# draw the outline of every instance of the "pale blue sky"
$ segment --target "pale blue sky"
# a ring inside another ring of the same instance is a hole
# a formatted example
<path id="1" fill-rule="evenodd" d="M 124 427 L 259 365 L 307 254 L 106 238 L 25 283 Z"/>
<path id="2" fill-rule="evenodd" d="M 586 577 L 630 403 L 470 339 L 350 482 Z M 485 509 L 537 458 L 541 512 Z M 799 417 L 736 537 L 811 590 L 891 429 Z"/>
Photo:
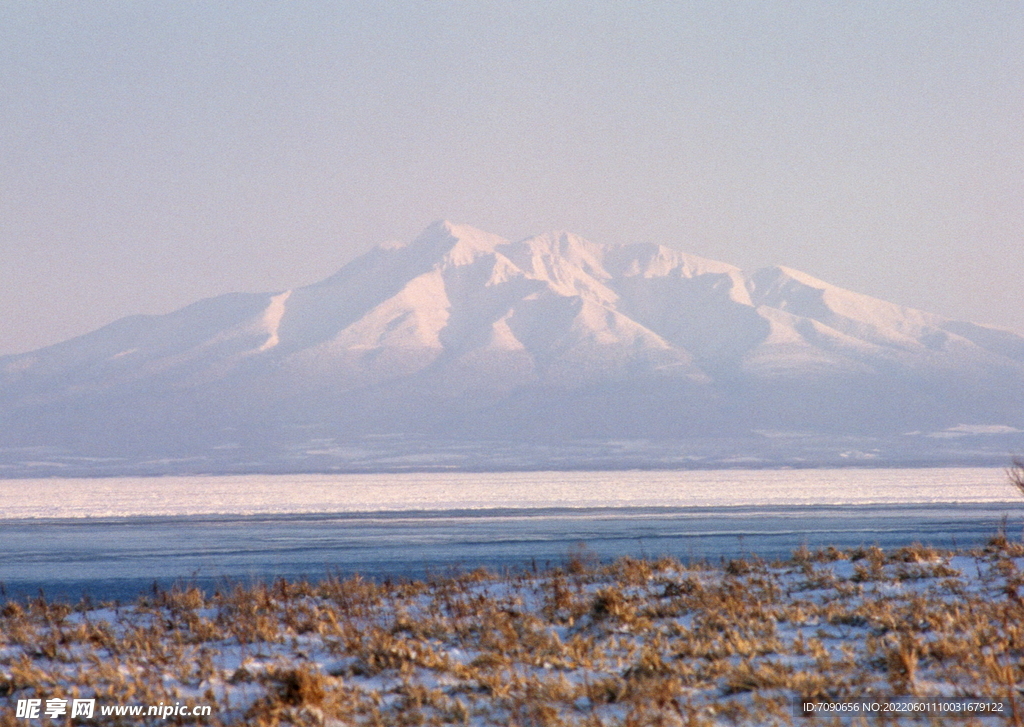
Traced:
<path id="1" fill-rule="evenodd" d="M 568 229 L 600 243 L 654 241 L 749 268 L 784 263 L 839 285 L 911 306 L 1024 332 L 1024 3 L 1014 2 L 594 2 L 26 2 L 7 0 L 0 13 L 0 353 L 22 352 L 92 330 L 125 314 L 167 312 L 203 297 L 234 291 L 280 290 L 317 281 L 379 241 L 410 239 L 436 218 L 449 218 L 514 239 L 552 229 Z"/>

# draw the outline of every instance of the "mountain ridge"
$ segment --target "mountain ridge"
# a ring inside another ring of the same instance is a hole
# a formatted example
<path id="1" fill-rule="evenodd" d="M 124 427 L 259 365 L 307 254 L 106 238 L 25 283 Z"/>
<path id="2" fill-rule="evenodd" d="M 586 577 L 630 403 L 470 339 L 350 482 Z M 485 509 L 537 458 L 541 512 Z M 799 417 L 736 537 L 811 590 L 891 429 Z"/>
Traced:
<path id="1" fill-rule="evenodd" d="M 304 427 L 329 431 L 333 440 L 413 433 L 458 440 L 534 441 L 623 436 L 681 441 L 698 435 L 743 436 L 762 430 L 788 429 L 873 436 L 971 426 L 1024 429 L 1024 338 L 1008 331 L 946 318 L 855 293 L 781 265 L 745 273 L 737 267 L 648 242 L 604 246 L 562 230 L 513 241 L 464 225 L 440 220 L 407 244 L 381 244 L 317 283 L 285 291 L 217 296 L 165 315 L 127 317 L 86 335 L 29 353 L 0 357 L 0 447 L 59 446 L 89 452 L 127 449 L 158 453 L 174 440 L 187 452 L 230 439 L 224 432 L 252 431 L 251 439 L 279 445 Z"/>

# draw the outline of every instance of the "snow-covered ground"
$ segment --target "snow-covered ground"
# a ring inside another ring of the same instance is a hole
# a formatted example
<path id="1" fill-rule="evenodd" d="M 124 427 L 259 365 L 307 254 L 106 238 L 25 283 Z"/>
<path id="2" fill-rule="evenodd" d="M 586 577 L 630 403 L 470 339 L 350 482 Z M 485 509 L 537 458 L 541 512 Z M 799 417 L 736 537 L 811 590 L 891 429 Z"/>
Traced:
<path id="1" fill-rule="evenodd" d="M 0 480 L 0 519 L 117 517 L 231 514 L 235 515 L 505 508 L 708 507 L 767 505 L 809 505 L 1012 502 L 1020 499 L 1000 468 L 938 468 L 930 469 L 856 469 L 458 473 L 306 475 L 172 476 L 146 478 L 44 479 Z"/>
<path id="2" fill-rule="evenodd" d="M 0 688 L 10 701 L 96 699 L 96 711 L 160 705 L 209 708 L 212 723 L 304 726 L 451 724 L 476 725 L 704 725 L 990 725 L 1019 724 L 1022 645 L 1019 616 L 1024 547 L 1003 539 L 973 552 L 946 553 L 919 546 L 898 549 L 800 550 L 787 561 L 735 560 L 716 565 L 625 559 L 600 567 L 585 550 L 557 571 L 511 573 L 502 577 L 479 571 L 421 582 L 348 580 L 222 588 L 212 597 L 185 586 L 170 592 L 152 591 L 130 605 L 74 606 L 34 598 L 0 607 Z M 165 718 L 142 716 L 129 724 L 167 724 Z"/>

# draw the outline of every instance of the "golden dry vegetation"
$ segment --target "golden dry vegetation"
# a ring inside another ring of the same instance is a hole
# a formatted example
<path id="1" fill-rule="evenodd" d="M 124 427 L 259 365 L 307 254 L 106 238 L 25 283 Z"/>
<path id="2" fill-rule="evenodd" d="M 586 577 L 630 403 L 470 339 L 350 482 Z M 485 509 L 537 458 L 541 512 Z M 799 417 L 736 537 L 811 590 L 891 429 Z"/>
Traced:
<path id="1" fill-rule="evenodd" d="M 212 704 L 213 716 L 204 725 L 456 725 L 583 726 L 831 724 L 1022 724 L 1024 720 L 1024 548 L 998 536 L 984 550 L 952 554 L 916 545 L 884 553 L 881 549 L 798 551 L 788 561 L 769 563 L 753 558 L 711 564 L 625 558 L 605 565 L 579 551 L 556 570 L 498 575 L 482 570 L 412 582 L 377 582 L 360 578 L 239 586 L 208 595 L 186 586 L 147 595 L 129 606 L 9 601 L 0 609 L 0 700 L 7 700 L 0 725 L 28 725 L 13 714 L 17 698 L 96 697 L 99 704 Z M 895 700 L 902 704 L 944 703 L 955 706 L 944 712 L 801 713 L 801 703 L 884 703 Z M 96 717 L 65 719 L 54 724 L 175 724 L 186 719 Z M 1002 705 L 997 714 L 965 711 L 980 703 Z"/>

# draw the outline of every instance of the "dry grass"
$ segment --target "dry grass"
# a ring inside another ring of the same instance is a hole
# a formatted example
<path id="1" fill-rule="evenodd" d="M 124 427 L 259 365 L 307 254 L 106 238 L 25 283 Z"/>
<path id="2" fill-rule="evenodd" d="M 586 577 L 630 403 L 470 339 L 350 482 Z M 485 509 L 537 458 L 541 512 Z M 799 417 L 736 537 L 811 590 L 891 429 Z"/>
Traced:
<path id="1" fill-rule="evenodd" d="M 915 545 L 887 552 L 877 549 L 797 551 L 790 560 L 770 564 L 754 559 L 726 561 L 719 566 L 624 558 L 606 566 L 579 550 L 559 570 L 498 576 L 482 571 L 421 582 L 379 583 L 359 578 L 240 586 L 209 595 L 189 586 L 147 595 L 126 608 L 13 600 L 0 607 L 0 700 L 82 696 L 113 704 L 199 703 L 215 707 L 205 724 L 292 725 L 459 725 L 580 726 L 828 724 L 1022 724 L 1020 691 L 1024 686 L 1024 550 L 998 537 L 981 551 L 955 554 Z M 882 702 L 893 699 L 960 703 L 1003 702 L 1001 714 L 945 713 L 843 715 L 799 714 L 801 702 Z M 28 724 L 1 706 L 0 725 Z M 146 719 L 126 718 L 124 724 L 147 724 Z M 59 724 L 88 724 L 79 718 Z M 150 718 L 153 725 L 176 722 Z"/>

